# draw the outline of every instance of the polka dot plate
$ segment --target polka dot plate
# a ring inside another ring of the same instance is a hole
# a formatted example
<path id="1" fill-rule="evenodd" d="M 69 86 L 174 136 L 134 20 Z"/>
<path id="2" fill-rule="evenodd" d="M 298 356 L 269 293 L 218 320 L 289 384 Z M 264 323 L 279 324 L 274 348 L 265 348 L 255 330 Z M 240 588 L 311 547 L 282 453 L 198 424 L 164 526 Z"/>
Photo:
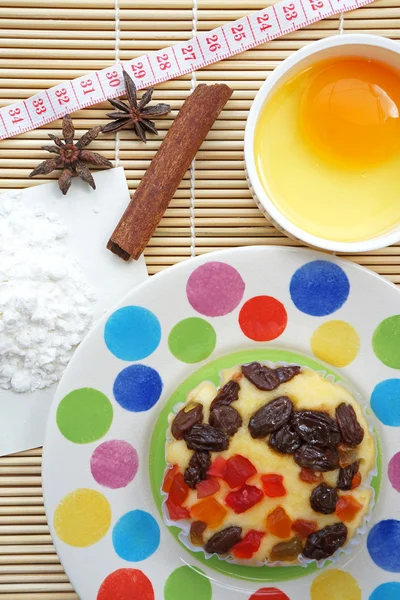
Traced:
<path id="1" fill-rule="evenodd" d="M 206 600 L 399 600 L 400 590 L 400 293 L 393 285 L 361 267 L 313 251 L 283 248 L 256 247 L 223 251 L 185 262 L 157 275 L 128 294 L 112 312 L 100 320 L 73 357 L 58 388 L 49 419 L 43 465 L 43 481 L 47 517 L 59 556 L 81 600 Z M 376 502 L 368 532 L 354 551 L 322 569 L 315 567 L 251 567 L 231 564 L 214 557 L 207 561 L 202 553 L 191 553 L 179 542 L 177 528 L 167 528 L 162 519 L 160 486 L 165 466 L 164 452 L 168 413 L 203 379 L 218 383 L 220 370 L 254 360 L 299 362 L 348 381 L 367 400 L 380 448 L 375 490 Z"/>

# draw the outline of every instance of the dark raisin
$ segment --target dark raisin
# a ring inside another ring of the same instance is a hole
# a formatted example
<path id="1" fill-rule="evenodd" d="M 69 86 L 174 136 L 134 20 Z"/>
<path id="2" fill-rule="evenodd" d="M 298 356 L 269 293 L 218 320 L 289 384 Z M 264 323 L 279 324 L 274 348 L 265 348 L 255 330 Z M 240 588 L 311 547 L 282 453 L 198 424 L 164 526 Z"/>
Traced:
<path id="1" fill-rule="evenodd" d="M 197 403 L 190 405 L 185 406 L 182 410 L 180 410 L 174 419 L 171 428 L 172 435 L 178 440 L 182 439 L 187 431 L 189 431 L 193 425 L 203 422 L 203 406 Z"/>
<path id="2" fill-rule="evenodd" d="M 350 465 L 339 469 L 339 473 L 337 483 L 337 488 L 343 491 L 352 490 L 352 485 L 353 479 L 359 469 L 359 464 L 357 460 Z"/>
<path id="3" fill-rule="evenodd" d="M 300 374 L 301 370 L 301 366 L 282 366 L 276 368 L 275 371 L 280 383 L 281 384 L 289 381 L 299 374 Z"/>
<path id="4" fill-rule="evenodd" d="M 223 406 L 217 406 L 211 413 L 209 419 L 209 423 L 214 427 L 221 430 L 229 437 L 233 436 L 242 425 L 242 419 L 240 415 L 237 410 L 230 406 Z"/>
<path id="5" fill-rule="evenodd" d="M 211 463 L 211 458 L 209 452 L 203 451 L 195 451 L 190 459 L 189 464 L 184 473 L 184 480 L 191 489 L 195 489 L 196 485 L 207 478 L 207 471 L 209 470 Z"/>
<path id="6" fill-rule="evenodd" d="M 310 499 L 310 504 L 313 510 L 320 513 L 325 514 L 331 514 L 335 512 L 336 506 L 338 499 L 338 495 L 335 489 L 331 487 L 324 483 L 322 483 L 316 487 L 311 494 Z"/>
<path id="7" fill-rule="evenodd" d="M 204 543 L 203 534 L 207 527 L 206 523 L 200 521 L 196 521 L 192 523 L 190 530 L 190 539 L 191 543 L 195 546 L 203 546 Z"/>
<path id="8" fill-rule="evenodd" d="M 210 554 L 218 554 L 220 555 L 225 554 L 236 544 L 241 541 L 242 528 L 234 526 L 231 526 L 213 535 L 207 542 L 204 547 L 205 551 Z"/>
<path id="9" fill-rule="evenodd" d="M 335 524 L 327 526 L 322 529 L 311 534 L 307 538 L 306 544 L 303 551 L 303 555 L 307 558 L 317 560 L 322 560 L 327 558 L 335 553 L 337 549 L 345 544 L 347 537 L 347 527 L 342 523 L 335 523 Z"/>
<path id="10" fill-rule="evenodd" d="M 271 391 L 277 388 L 280 383 L 279 377 L 274 369 L 272 369 L 265 365 L 261 365 L 258 361 L 247 365 L 242 366 L 242 373 L 249 381 L 259 389 L 265 391 Z"/>
<path id="11" fill-rule="evenodd" d="M 184 436 L 188 449 L 216 452 L 220 452 L 226 450 L 228 447 L 228 439 L 223 432 L 207 424 L 195 424 Z"/>
<path id="12" fill-rule="evenodd" d="M 340 435 L 338 427 L 335 421 L 327 413 L 322 411 L 307 410 L 301 411 L 295 413 L 293 419 L 293 426 L 301 438 L 308 444 L 326 447 L 337 446 L 340 442 Z"/>
<path id="13" fill-rule="evenodd" d="M 338 453 L 336 449 L 320 448 L 316 446 L 308 445 L 303 445 L 295 452 L 294 457 L 295 462 L 301 467 L 309 468 L 315 471 L 328 471 L 335 470 L 339 467 L 338 458 Z"/>
<path id="14" fill-rule="evenodd" d="M 274 450 L 280 453 L 287 454 L 292 454 L 300 447 L 302 443 L 301 439 L 290 423 L 285 425 L 269 436 L 268 445 Z"/>
<path id="15" fill-rule="evenodd" d="M 291 401 L 288 397 L 283 396 L 273 400 L 262 407 L 251 417 L 249 424 L 249 429 L 250 433 L 253 438 L 263 438 L 268 434 L 278 430 L 290 420 L 293 412 L 293 405 Z"/>
<path id="16" fill-rule="evenodd" d="M 356 414 L 353 407 L 349 404 L 341 403 L 336 409 L 336 418 L 342 439 L 344 443 L 352 447 L 359 445 L 362 441 L 364 437 L 364 431 L 358 422 Z"/>
<path id="17" fill-rule="evenodd" d="M 291 562 L 297 559 L 299 554 L 301 554 L 303 549 L 301 538 L 296 536 L 289 540 L 281 542 L 273 546 L 271 550 L 270 557 L 270 562 L 280 561 L 285 562 Z"/>
<path id="18" fill-rule="evenodd" d="M 218 406 L 226 406 L 230 404 L 238 399 L 240 387 L 238 383 L 232 380 L 225 384 L 219 391 L 217 395 L 213 400 L 210 406 L 210 411 L 214 410 Z"/>

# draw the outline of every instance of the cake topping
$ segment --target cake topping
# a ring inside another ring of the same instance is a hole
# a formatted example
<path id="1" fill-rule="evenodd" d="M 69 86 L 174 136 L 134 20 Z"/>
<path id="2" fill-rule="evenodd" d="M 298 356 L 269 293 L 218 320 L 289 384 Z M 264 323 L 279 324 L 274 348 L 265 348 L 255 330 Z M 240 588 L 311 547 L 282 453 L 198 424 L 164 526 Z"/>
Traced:
<path id="1" fill-rule="evenodd" d="M 326 447 L 337 446 L 340 442 L 340 435 L 338 427 L 336 423 L 326 412 L 310 410 L 296 412 L 293 417 L 293 425 L 299 436 L 308 444 Z"/>
<path id="2" fill-rule="evenodd" d="M 294 429 L 291 423 L 288 423 L 276 431 L 271 434 L 268 441 L 268 445 L 274 450 L 280 453 L 285 454 L 292 454 L 301 446 L 302 442 L 301 438 Z"/>
<path id="3" fill-rule="evenodd" d="M 303 552 L 304 556 L 310 559 L 321 560 L 325 559 L 334 554 L 339 547 L 343 546 L 347 538 L 347 527 L 342 523 L 335 523 L 313 533 L 308 536 Z"/>
<path id="4" fill-rule="evenodd" d="M 232 553 L 236 558 L 243 559 L 249 559 L 259 550 L 261 543 L 262 539 L 266 532 L 261 532 L 254 530 L 250 530 L 239 543 L 236 544 L 232 549 Z"/>
<path id="5" fill-rule="evenodd" d="M 242 373 L 249 381 L 259 389 L 263 391 L 271 391 L 277 388 L 282 383 L 284 383 L 290 380 L 301 372 L 301 368 L 297 366 L 278 367 L 277 369 L 272 369 L 265 365 L 262 365 L 257 362 L 250 363 L 252 364 L 242 366 Z"/>
<path id="6" fill-rule="evenodd" d="M 203 421 L 203 405 L 196 403 L 186 405 L 181 411 L 180 410 L 174 419 L 171 428 L 172 435 L 178 440 L 182 439 L 184 437 L 185 433 L 189 431 L 194 425 Z"/>
<path id="7" fill-rule="evenodd" d="M 338 503 L 338 495 L 335 489 L 331 487 L 324 483 L 320 483 L 313 491 L 310 497 L 310 504 L 313 510 L 320 513 L 325 514 L 331 514 L 335 512 L 337 501 Z"/>
<path id="8" fill-rule="evenodd" d="M 238 400 L 240 387 L 237 381 L 231 380 L 222 387 L 219 391 L 217 395 L 213 400 L 210 407 L 210 411 L 213 411 L 217 406 L 228 405 L 237 400 Z"/>
<path id="9" fill-rule="evenodd" d="M 204 546 L 206 552 L 210 554 L 225 554 L 241 541 L 242 528 L 232 526 L 225 529 L 213 535 Z"/>
<path id="10" fill-rule="evenodd" d="M 299 466 L 322 472 L 335 470 L 339 467 L 338 457 L 338 453 L 336 449 L 324 448 L 320 448 L 316 446 L 308 445 L 303 445 L 295 452 L 294 457 L 295 461 Z"/>
<path id="11" fill-rule="evenodd" d="M 218 429 L 207 424 L 195 424 L 184 436 L 187 445 L 189 449 L 207 451 L 217 452 L 226 450 L 228 446 L 228 440 L 225 434 Z"/>
<path id="12" fill-rule="evenodd" d="M 206 523 L 199 521 L 194 521 L 191 526 L 190 531 L 190 539 L 191 543 L 195 546 L 204 546 L 204 541 L 203 534 L 207 527 Z"/>
<path id="13" fill-rule="evenodd" d="M 191 489 L 195 489 L 196 485 L 207 478 L 207 472 L 210 467 L 211 461 L 209 452 L 203 451 L 195 451 L 190 459 L 189 464 L 184 473 L 184 480 Z"/>
<path id="14" fill-rule="evenodd" d="M 298 535 L 288 541 L 284 541 L 277 544 L 272 548 L 270 556 L 271 562 L 280 561 L 288 562 L 292 562 L 298 558 L 299 554 L 301 554 L 303 547 L 301 538 Z"/>
<path id="15" fill-rule="evenodd" d="M 337 484 L 337 488 L 344 491 L 352 489 L 352 485 L 353 479 L 359 468 L 359 464 L 357 460 L 350 465 L 344 468 L 340 468 L 339 473 Z"/>
<path id="16" fill-rule="evenodd" d="M 336 418 L 342 439 L 346 444 L 352 447 L 359 445 L 362 441 L 364 437 L 364 429 L 359 425 L 354 408 L 349 404 L 341 403 L 336 409 Z"/>
<path id="17" fill-rule="evenodd" d="M 286 396 L 282 396 L 266 404 L 254 413 L 249 422 L 249 429 L 250 433 L 253 438 L 262 438 L 271 433 L 278 430 L 290 420 L 293 412 L 293 405 L 290 399 Z"/>
<path id="18" fill-rule="evenodd" d="M 251 508 L 256 504 L 262 500 L 264 496 L 263 492 L 258 487 L 246 484 L 238 490 L 230 492 L 227 496 L 225 500 L 226 505 L 233 509 L 236 514 L 240 514 L 245 512 Z"/>
<path id="19" fill-rule="evenodd" d="M 237 410 L 230 406 L 222 405 L 218 405 L 212 411 L 209 418 L 209 423 L 214 427 L 221 430 L 229 437 L 233 436 L 238 430 L 242 424 L 242 419 L 240 415 Z"/>

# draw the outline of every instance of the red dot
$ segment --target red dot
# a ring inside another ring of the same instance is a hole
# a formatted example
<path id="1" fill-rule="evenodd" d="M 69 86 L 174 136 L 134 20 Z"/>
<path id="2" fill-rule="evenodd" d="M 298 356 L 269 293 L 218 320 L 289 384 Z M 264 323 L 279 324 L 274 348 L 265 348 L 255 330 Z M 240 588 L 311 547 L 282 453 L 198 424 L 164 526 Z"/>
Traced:
<path id="1" fill-rule="evenodd" d="M 276 299 L 270 296 L 256 296 L 247 301 L 243 306 L 239 315 L 239 324 L 244 334 L 251 339 L 260 342 L 273 340 L 281 335 L 285 329 L 287 324 L 287 314 L 284 305 Z"/>
<path id="2" fill-rule="evenodd" d="M 284 593 L 276 588 L 262 588 L 256 592 L 251 596 L 249 600 L 258 600 L 261 598 L 265 600 L 290 600 L 288 596 Z"/>
<path id="3" fill-rule="evenodd" d="M 130 569 L 120 569 L 110 574 L 103 583 L 100 588 L 97 596 L 97 600 L 154 600 L 154 593 L 152 585 L 148 578 L 140 570 Z"/>

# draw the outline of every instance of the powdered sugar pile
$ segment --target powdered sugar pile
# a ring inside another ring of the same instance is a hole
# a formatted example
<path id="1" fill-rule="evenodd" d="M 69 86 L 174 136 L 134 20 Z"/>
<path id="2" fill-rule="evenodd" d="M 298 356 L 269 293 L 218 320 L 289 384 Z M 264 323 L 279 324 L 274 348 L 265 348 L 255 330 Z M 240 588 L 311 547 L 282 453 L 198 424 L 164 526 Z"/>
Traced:
<path id="1" fill-rule="evenodd" d="M 59 380 L 76 347 L 84 336 L 93 320 L 95 293 L 83 273 L 79 262 L 68 253 L 65 242 L 67 230 L 56 215 L 47 213 L 39 206 L 32 207 L 22 200 L 21 192 L 12 192 L 0 196 L 0 387 L 18 392 L 30 392 L 47 387 Z"/>

